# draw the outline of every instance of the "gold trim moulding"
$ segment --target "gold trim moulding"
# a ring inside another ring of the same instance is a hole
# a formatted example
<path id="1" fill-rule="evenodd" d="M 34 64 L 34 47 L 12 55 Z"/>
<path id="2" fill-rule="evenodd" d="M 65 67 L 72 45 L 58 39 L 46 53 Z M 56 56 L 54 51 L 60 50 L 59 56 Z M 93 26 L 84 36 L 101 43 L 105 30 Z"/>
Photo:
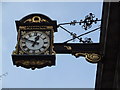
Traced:
<path id="1" fill-rule="evenodd" d="M 53 29 L 53 26 L 19 26 L 19 29 L 22 30 L 28 30 L 41 29 Z"/>
<path id="2" fill-rule="evenodd" d="M 20 61 L 15 61 L 15 64 L 22 64 L 26 66 L 33 65 L 41 65 L 48 64 L 52 64 L 52 61 L 48 60 L 39 60 L 41 61 L 37 60 L 18 60 Z"/>
<path id="3" fill-rule="evenodd" d="M 30 68 L 34 70 L 36 68 L 44 67 L 48 66 L 52 66 L 52 61 L 50 60 L 17 60 L 16 62 L 15 60 L 15 65 L 18 67 L 19 66 L 27 68 Z"/>

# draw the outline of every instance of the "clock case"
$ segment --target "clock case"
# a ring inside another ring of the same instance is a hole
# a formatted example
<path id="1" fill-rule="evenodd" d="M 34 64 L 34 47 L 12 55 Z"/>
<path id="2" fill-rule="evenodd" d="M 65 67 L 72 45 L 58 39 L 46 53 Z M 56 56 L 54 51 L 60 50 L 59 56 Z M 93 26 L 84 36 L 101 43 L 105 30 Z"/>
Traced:
<path id="1" fill-rule="evenodd" d="M 17 39 L 16 50 L 14 50 L 12 56 L 13 64 L 17 66 L 21 66 L 25 68 L 29 68 L 33 69 L 38 68 L 42 68 L 47 66 L 51 66 L 55 65 L 55 58 L 56 60 L 54 49 L 53 51 L 54 45 L 53 47 L 54 32 L 57 32 L 57 22 L 54 20 L 52 20 L 48 17 L 44 15 L 40 14 L 31 14 L 23 18 L 19 21 L 16 21 L 17 33 L 18 33 L 17 35 Z M 38 31 L 46 33 L 50 39 L 50 45 L 48 49 L 44 52 L 38 55 L 32 54 L 31 55 L 24 52 L 20 47 L 20 40 L 24 32 L 25 33 L 29 32 L 31 31 Z"/>

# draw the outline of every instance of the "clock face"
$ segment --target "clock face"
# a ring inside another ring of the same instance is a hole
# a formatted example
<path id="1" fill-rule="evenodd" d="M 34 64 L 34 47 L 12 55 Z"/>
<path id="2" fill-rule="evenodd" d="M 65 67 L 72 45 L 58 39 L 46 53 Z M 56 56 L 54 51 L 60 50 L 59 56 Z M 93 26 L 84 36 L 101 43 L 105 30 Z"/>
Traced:
<path id="1" fill-rule="evenodd" d="M 50 40 L 48 36 L 43 32 L 39 31 L 33 31 L 29 32 L 25 34 L 24 34 L 20 40 L 20 46 L 23 51 L 28 54 L 40 54 L 44 52 L 49 48 L 50 44 Z"/>

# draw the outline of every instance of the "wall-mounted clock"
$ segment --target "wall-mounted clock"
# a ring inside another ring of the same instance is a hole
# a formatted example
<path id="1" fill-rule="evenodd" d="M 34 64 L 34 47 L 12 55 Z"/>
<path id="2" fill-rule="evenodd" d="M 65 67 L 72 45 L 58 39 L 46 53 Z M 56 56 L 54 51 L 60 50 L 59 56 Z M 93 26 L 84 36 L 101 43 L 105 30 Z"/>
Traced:
<path id="1" fill-rule="evenodd" d="M 54 32 L 58 31 L 57 30 L 57 25 L 56 21 L 51 20 L 50 18 L 44 15 L 40 14 L 31 14 L 27 16 L 18 21 L 16 21 L 17 31 L 18 35 L 17 36 L 17 40 L 16 49 L 17 50 L 13 51 L 12 57 L 13 61 L 13 64 L 17 66 L 21 66 L 27 68 L 32 68 L 32 69 L 55 65 L 55 53 L 53 49 L 53 42 Z"/>

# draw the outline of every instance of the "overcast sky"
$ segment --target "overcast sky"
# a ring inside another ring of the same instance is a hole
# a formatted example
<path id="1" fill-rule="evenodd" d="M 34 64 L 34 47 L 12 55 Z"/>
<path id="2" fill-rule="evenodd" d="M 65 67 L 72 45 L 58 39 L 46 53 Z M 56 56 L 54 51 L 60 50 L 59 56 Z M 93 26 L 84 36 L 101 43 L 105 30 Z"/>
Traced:
<path id="1" fill-rule="evenodd" d="M 56 62 L 56 66 L 51 67 L 47 67 L 40 69 L 33 70 L 22 68 L 24 67 L 19 67 L 13 66 L 12 60 L 11 57 L 12 52 L 15 48 L 15 47 L 17 40 L 17 34 L 16 29 L 15 20 L 19 20 L 23 17 L 30 14 L 34 13 L 38 13 L 46 15 L 52 19 L 57 21 L 57 23 L 70 22 L 73 20 L 77 20 L 84 19 L 85 16 L 91 12 L 95 14 L 97 18 L 101 18 L 102 8 L 102 3 L 100 2 L 33 2 L 35 3 L 27 2 L 2 2 L 2 32 L 0 30 L 0 33 L 2 33 L 2 65 L 2 73 L 9 73 L 3 78 L 2 79 L 2 87 L 5 88 L 93 88 L 95 87 L 96 69 L 97 64 L 92 64 L 86 61 L 83 57 L 77 58 L 71 55 L 57 55 Z M 66 40 L 66 39 L 70 39 L 71 37 L 69 34 L 58 28 L 59 32 L 55 33 L 55 42 L 62 42 Z M 86 31 L 82 29 L 80 25 L 72 26 L 68 26 L 70 25 L 64 27 L 70 30 L 70 31 L 75 32 L 79 34 L 86 32 Z M 99 41 L 99 31 L 98 31 L 85 36 L 86 37 L 92 37 L 93 41 L 96 43 L 100 42 Z M 99 25 L 100 23 L 91 28 L 93 29 Z M 0 7 L 1 9 L 1 4 Z"/>

